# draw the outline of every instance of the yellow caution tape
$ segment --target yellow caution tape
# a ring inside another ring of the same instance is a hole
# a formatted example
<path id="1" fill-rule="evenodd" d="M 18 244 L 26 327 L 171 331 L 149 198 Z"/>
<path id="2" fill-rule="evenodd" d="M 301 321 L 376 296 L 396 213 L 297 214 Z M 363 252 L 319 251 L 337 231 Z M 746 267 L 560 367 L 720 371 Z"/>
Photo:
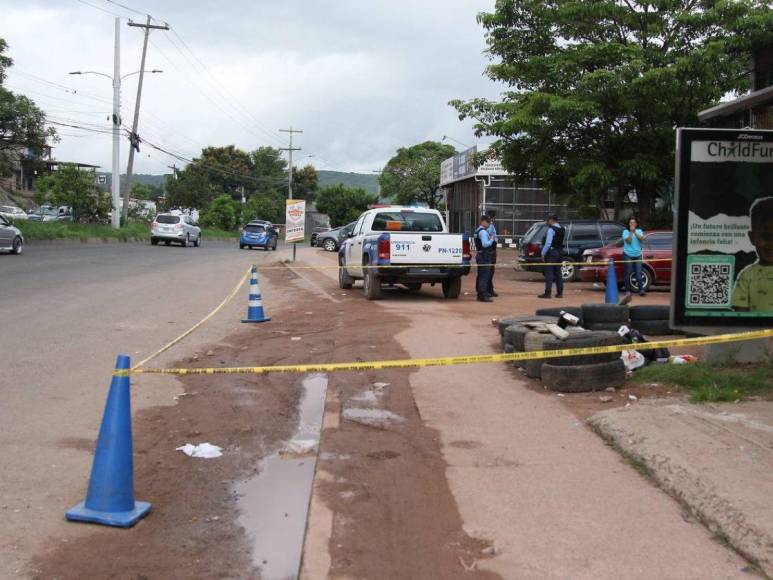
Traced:
<path id="1" fill-rule="evenodd" d="M 308 373 L 324 373 L 344 371 L 376 370 L 398 368 L 414 368 L 500 362 L 507 362 L 609 353 L 638 348 L 649 349 L 717 344 L 753 340 L 773 337 L 773 329 L 762 330 L 695 338 L 663 340 L 644 343 L 607 346 L 572 348 L 543 351 L 472 355 L 462 356 L 416 359 L 387 360 L 364 362 L 332 363 L 243 367 L 146 369 L 116 370 L 113 376 L 126 376 L 130 374 L 205 375 L 224 374 Z"/>
<path id="2" fill-rule="evenodd" d="M 250 266 L 237 284 L 225 299 L 213 310 L 206 316 L 186 331 L 141 361 L 131 369 L 135 373 L 139 368 L 158 356 L 178 343 L 197 329 L 219 312 L 237 293 L 252 271 Z"/>
<path id="3" fill-rule="evenodd" d="M 530 262 L 526 263 L 510 262 L 501 262 L 497 264 L 478 264 L 474 262 L 463 264 L 387 264 L 383 265 L 373 264 L 358 265 L 357 268 L 368 269 L 433 269 L 445 269 L 475 267 L 492 267 L 521 266 L 526 269 L 547 266 L 608 266 L 608 261 L 598 262 L 574 262 L 566 261 L 557 263 L 549 262 Z M 258 265 L 258 270 L 266 270 L 281 269 L 287 267 L 300 270 L 322 270 L 329 269 L 338 270 L 344 267 L 338 264 L 322 265 L 298 265 L 286 262 L 278 265 Z M 614 260 L 615 264 L 638 263 L 672 262 L 672 258 L 656 258 L 654 259 L 628 260 Z"/>

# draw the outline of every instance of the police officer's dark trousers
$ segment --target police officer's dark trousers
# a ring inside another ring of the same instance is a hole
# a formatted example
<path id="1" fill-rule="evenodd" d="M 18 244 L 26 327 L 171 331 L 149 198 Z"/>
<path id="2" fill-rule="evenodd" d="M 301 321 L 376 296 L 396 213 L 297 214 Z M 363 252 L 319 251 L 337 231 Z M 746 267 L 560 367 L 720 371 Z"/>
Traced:
<path id="1" fill-rule="evenodd" d="M 551 295 L 553 282 L 555 279 L 556 289 L 556 295 L 559 296 L 563 294 L 563 280 L 561 272 L 561 265 L 549 266 L 545 266 L 545 295 Z M 560 253 L 555 249 L 550 249 L 545 256 L 545 262 L 553 264 L 560 263 L 561 259 Z"/>
<path id="2" fill-rule="evenodd" d="M 476 252 L 476 261 L 478 265 L 476 280 L 476 290 L 478 298 L 483 298 L 489 295 L 489 286 L 491 282 L 493 257 L 492 252 L 487 250 Z"/>

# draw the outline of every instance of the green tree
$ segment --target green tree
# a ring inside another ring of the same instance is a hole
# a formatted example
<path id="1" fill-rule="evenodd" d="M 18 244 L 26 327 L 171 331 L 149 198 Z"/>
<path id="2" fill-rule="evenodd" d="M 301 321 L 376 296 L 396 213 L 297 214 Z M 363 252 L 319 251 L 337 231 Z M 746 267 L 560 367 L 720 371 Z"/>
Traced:
<path id="1" fill-rule="evenodd" d="M 316 206 L 321 213 L 328 214 L 332 227 L 338 227 L 356 220 L 362 212 L 366 210 L 370 204 L 378 203 L 378 196 L 370 193 L 359 187 L 354 188 L 338 184 L 326 187 L 320 190 L 317 197 Z"/>
<path id="2" fill-rule="evenodd" d="M 272 147 L 264 146 L 257 149 L 250 154 L 253 167 L 253 173 L 255 178 L 253 182 L 253 190 L 257 193 L 272 193 L 277 191 L 287 183 L 287 162 L 283 159 L 281 150 Z"/>
<path id="3" fill-rule="evenodd" d="M 284 221 L 285 211 L 285 196 L 277 192 L 265 192 L 267 193 L 253 194 L 245 205 L 242 214 L 242 219 L 245 223 L 250 220 L 260 219 L 269 221 L 273 223 L 280 223 Z"/>
<path id="4" fill-rule="evenodd" d="M 165 185 L 166 195 L 166 201 L 164 205 L 168 208 L 194 208 L 201 209 L 207 207 L 217 195 L 217 191 L 210 181 L 207 173 L 189 165 L 185 169 L 178 172 L 176 176 L 167 176 Z"/>
<path id="5" fill-rule="evenodd" d="M 208 208 L 202 212 L 201 223 L 206 227 L 212 227 L 221 229 L 227 231 L 232 231 L 237 229 L 241 215 L 240 203 L 234 200 L 228 194 L 223 194 L 214 199 Z"/>
<path id="6" fill-rule="evenodd" d="M 319 179 L 318 174 L 314 166 L 307 165 L 300 169 L 293 167 L 293 197 L 297 199 L 302 199 L 306 200 L 310 203 L 314 202 L 317 192 Z"/>
<path id="7" fill-rule="evenodd" d="M 202 150 L 201 156 L 197 158 L 186 168 L 204 175 L 215 190 L 227 193 L 234 199 L 241 200 L 242 190 L 247 194 L 254 190 L 255 184 L 253 173 L 253 164 L 250 154 L 237 148 L 232 145 L 224 147 L 208 147 Z"/>
<path id="8" fill-rule="evenodd" d="M 438 207 L 442 199 L 440 188 L 440 166 L 442 161 L 450 157 L 455 153 L 455 149 L 449 145 L 433 141 L 427 141 L 410 147 L 398 149 L 395 156 L 390 159 L 380 176 L 379 180 L 383 197 L 394 199 L 397 203 L 405 205 L 416 202 L 422 203 L 433 209 Z"/>
<path id="9" fill-rule="evenodd" d="M 90 171 L 84 171 L 72 164 L 64 164 L 56 171 L 37 180 L 38 193 L 35 198 L 39 201 L 51 203 L 55 205 L 66 205 L 71 206 L 74 220 L 84 222 L 93 221 L 106 218 L 110 207 L 110 200 L 108 195 L 97 188 L 95 184 L 94 173 Z"/>
<path id="10" fill-rule="evenodd" d="M 658 198 L 673 180 L 674 127 L 698 125 L 697 112 L 717 102 L 724 94 L 747 89 L 749 53 L 755 46 L 773 42 L 773 13 L 765 0 L 497 0 L 494 12 L 479 14 L 478 20 L 485 30 L 489 56 L 495 61 L 487 69 L 488 77 L 509 87 L 500 100 L 451 101 L 462 117 L 476 119 L 476 134 L 498 137 L 494 146 L 506 168 L 517 174 L 539 178 L 554 192 L 599 205 L 608 192 L 614 192 L 617 210 L 629 193 L 636 191 L 640 213 L 646 224 Z"/>
<path id="11" fill-rule="evenodd" d="M 131 187 L 130 197 L 134 199 L 148 200 L 151 196 L 151 187 L 142 183 L 134 182 Z"/>
<path id="12" fill-rule="evenodd" d="M 0 37 L 0 175 L 9 175 L 13 169 L 20 152 L 24 150 L 32 152 L 36 156 L 42 155 L 46 149 L 48 141 L 57 141 L 55 129 L 46 126 L 46 115 L 33 101 L 22 95 L 16 95 L 2 86 L 6 76 L 6 71 L 13 63 L 11 58 L 3 54 L 7 48 L 7 42 Z"/>

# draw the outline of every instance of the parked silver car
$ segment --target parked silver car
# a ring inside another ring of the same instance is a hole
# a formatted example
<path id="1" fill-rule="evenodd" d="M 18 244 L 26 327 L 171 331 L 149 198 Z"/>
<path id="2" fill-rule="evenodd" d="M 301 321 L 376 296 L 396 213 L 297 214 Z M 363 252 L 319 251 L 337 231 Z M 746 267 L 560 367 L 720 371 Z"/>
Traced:
<path id="1" fill-rule="evenodd" d="M 13 254 L 19 255 L 23 252 L 24 241 L 22 233 L 19 229 L 15 227 L 4 217 L 0 215 L 0 251 L 8 251 Z"/>
<path id="2" fill-rule="evenodd" d="M 342 242 L 346 239 L 353 230 L 357 222 L 353 222 L 346 225 L 323 233 L 319 233 L 315 241 L 316 245 L 330 252 L 338 251 Z"/>
<path id="3" fill-rule="evenodd" d="M 15 206 L 0 206 L 0 215 L 6 218 L 11 221 L 16 220 L 27 220 L 29 215 L 20 208 Z"/>
<path id="4" fill-rule="evenodd" d="M 151 225 L 151 244 L 156 245 L 162 240 L 167 246 L 172 242 L 180 243 L 184 248 L 192 243 L 195 247 L 199 247 L 201 243 L 201 230 L 197 223 L 189 216 L 185 215 L 165 214 L 158 214 Z"/>

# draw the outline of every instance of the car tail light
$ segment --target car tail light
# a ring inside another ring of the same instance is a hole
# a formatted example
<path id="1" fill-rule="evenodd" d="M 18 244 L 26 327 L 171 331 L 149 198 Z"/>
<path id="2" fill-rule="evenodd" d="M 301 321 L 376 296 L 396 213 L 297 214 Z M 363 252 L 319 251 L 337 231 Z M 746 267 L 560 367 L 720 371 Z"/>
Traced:
<path id="1" fill-rule="evenodd" d="M 534 243 L 529 243 L 526 249 L 527 256 L 533 256 L 537 254 L 538 254 L 540 249 L 538 244 Z"/>
<path id="2" fill-rule="evenodd" d="M 390 260 L 391 256 L 390 239 L 387 235 L 386 237 L 383 236 L 378 239 L 378 256 L 379 260 Z"/>
<path id="3" fill-rule="evenodd" d="M 463 260 L 471 260 L 470 243 L 469 239 L 463 239 Z"/>
<path id="4" fill-rule="evenodd" d="M 179 223 L 175 225 L 175 229 L 182 230 L 184 227 L 185 226 L 181 223 Z"/>

